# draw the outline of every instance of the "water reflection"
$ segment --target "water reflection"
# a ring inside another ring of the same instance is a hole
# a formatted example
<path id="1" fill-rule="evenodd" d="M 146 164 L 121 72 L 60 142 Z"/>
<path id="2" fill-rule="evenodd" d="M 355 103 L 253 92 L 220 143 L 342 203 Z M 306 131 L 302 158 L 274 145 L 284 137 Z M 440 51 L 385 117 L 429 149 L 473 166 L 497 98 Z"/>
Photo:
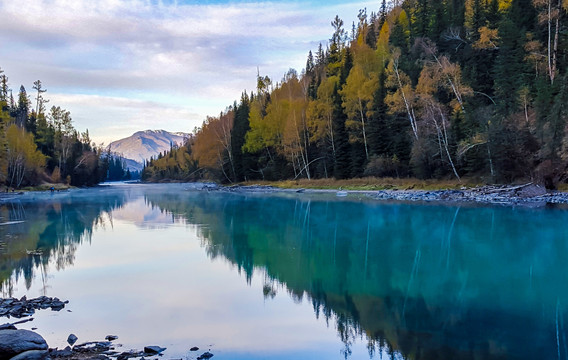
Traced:
<path id="1" fill-rule="evenodd" d="M 194 224 L 201 224 L 200 231 L 206 250 L 212 258 L 223 257 L 231 262 L 250 279 L 255 268 L 264 269 L 270 282 L 282 283 L 294 299 L 308 298 L 312 303 L 316 317 L 324 316 L 326 320 L 335 323 L 339 336 L 345 345 L 345 356 L 349 356 L 351 344 L 361 338 L 369 338 L 369 354 L 399 352 L 409 359 L 546 358 L 566 355 L 566 340 L 564 334 L 564 305 L 567 301 L 566 276 L 567 233 L 563 226 L 568 216 L 566 211 L 495 208 L 462 208 L 439 206 L 413 206 L 401 204 L 364 204 L 356 202 L 262 196 L 231 196 L 215 194 L 187 194 L 183 201 L 177 196 L 147 196 L 148 202 L 170 212 L 176 217 Z M 264 290 L 266 296 L 271 297 L 274 286 L 269 283 Z"/>
<path id="2" fill-rule="evenodd" d="M 84 192 L 78 192 L 72 196 L 60 196 L 56 198 L 41 195 L 29 197 L 21 201 L 11 202 L 0 206 L 0 223 L 5 224 L 0 227 L 0 287 L 3 297 L 12 296 L 14 285 L 21 278 L 25 279 L 26 289 L 30 288 L 33 277 L 40 275 L 44 289 L 43 296 L 48 286 L 48 273 L 51 265 L 58 271 L 62 270 L 74 263 L 76 249 L 84 242 L 90 242 L 93 230 L 98 227 L 112 226 L 112 211 L 122 206 L 127 197 L 123 192 L 113 193 L 109 196 L 94 198 L 82 196 Z"/>
<path id="3" fill-rule="evenodd" d="M 143 229 L 159 229 L 172 224 L 186 224 L 198 233 L 202 246 L 210 258 L 230 262 L 249 284 L 254 274 L 263 273 L 262 291 L 266 301 L 273 301 L 279 292 L 286 292 L 295 302 L 310 302 L 316 318 L 321 318 L 334 327 L 343 344 L 342 354 L 348 359 L 356 343 L 366 342 L 369 358 L 439 359 L 525 359 L 566 357 L 565 311 L 568 300 L 567 276 L 568 232 L 564 226 L 568 218 L 568 211 L 553 209 L 536 210 L 505 208 L 391 204 L 345 200 L 339 201 L 333 197 L 300 195 L 286 196 L 229 194 L 185 191 L 180 187 L 142 187 L 86 192 L 70 196 L 40 198 L 0 205 L 0 223 L 25 221 L 0 227 L 0 279 L 3 295 L 10 295 L 13 284 L 23 277 L 28 288 L 34 276 L 41 277 L 46 288 L 50 263 L 58 270 L 73 264 L 76 250 L 82 243 L 91 241 L 91 236 L 98 227 L 113 227 L 113 221 L 128 221 Z M 41 255 L 28 255 L 25 250 L 41 250 Z"/>

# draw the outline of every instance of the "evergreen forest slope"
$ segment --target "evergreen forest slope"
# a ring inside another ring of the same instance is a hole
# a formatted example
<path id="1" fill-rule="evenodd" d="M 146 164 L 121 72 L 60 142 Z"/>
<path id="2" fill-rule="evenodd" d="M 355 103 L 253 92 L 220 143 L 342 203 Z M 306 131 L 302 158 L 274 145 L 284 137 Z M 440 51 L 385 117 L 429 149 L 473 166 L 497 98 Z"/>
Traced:
<path id="1" fill-rule="evenodd" d="M 408 0 L 390 5 L 383 1 L 375 11 L 359 10 L 357 23 L 350 27 L 337 16 L 331 23 L 331 39 L 307 55 L 306 67 L 299 73 L 292 69 L 277 81 L 258 75 L 256 91 L 244 93 L 218 117 L 208 117 L 186 144 L 149 163 L 142 172 L 145 180 L 175 179 L 182 180 L 211 179 L 228 183 L 259 179 L 270 180 L 304 178 L 413 177 L 424 179 L 476 178 L 488 182 L 510 182 L 527 179 L 553 187 L 566 180 L 568 141 L 566 129 L 568 94 L 567 61 L 568 31 L 567 0 Z"/>
<path id="2" fill-rule="evenodd" d="M 35 186 L 43 183 L 54 184 L 59 183 L 76 186 L 92 186 L 106 179 L 109 165 L 113 160 L 113 156 L 96 147 L 90 138 L 88 130 L 80 132 L 74 128 L 70 112 L 58 106 L 53 106 L 48 110 L 46 105 L 49 101 L 45 95 L 46 90 L 40 80 L 34 82 L 35 101 L 31 100 L 24 86 L 21 86 L 16 99 L 12 94 L 7 75 L 0 68 L 0 189 L 5 186 L 12 189 L 27 186 Z M 120 170 L 123 174 L 122 165 L 119 161 Z"/>

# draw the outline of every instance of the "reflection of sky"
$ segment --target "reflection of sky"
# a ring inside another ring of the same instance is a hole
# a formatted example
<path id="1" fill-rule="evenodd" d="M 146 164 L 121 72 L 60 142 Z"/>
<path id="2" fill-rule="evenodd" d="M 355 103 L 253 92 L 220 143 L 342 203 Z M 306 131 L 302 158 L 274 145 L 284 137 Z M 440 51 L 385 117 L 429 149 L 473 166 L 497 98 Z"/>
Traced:
<path id="1" fill-rule="evenodd" d="M 191 346 L 198 346 L 205 351 L 210 348 L 216 356 L 235 359 L 240 358 L 341 358 L 342 345 L 332 325 L 328 328 L 323 318 L 316 320 L 311 305 L 307 300 L 297 305 L 282 288 L 274 299 L 263 299 L 263 275 L 257 272 L 249 286 L 233 266 L 222 260 L 210 260 L 202 248 L 194 227 L 171 223 L 171 216 L 159 216 L 140 199 L 127 204 L 122 210 L 113 212 L 113 226 L 95 230 L 90 244 L 86 244 L 77 250 L 75 264 L 64 271 L 50 274 L 48 295 L 70 300 L 70 304 L 62 312 L 38 311 L 35 316 L 36 320 L 23 326 L 27 328 L 36 327 L 52 347 L 64 347 L 68 334 L 75 333 L 81 341 L 102 339 L 109 334 L 119 335 L 118 343 L 124 344 L 124 350 L 132 348 L 139 349 L 146 345 L 160 345 L 168 348 L 166 358 L 187 357 Z M 42 294 L 41 279 L 36 279 L 28 292 L 22 282 L 17 284 L 14 296 L 36 297 Z M 362 343 L 353 348 L 353 359 L 368 357 Z M 161 226 L 140 226 L 147 217 Z M 148 209 L 136 217 L 133 209 L 140 209 Z M 197 357 L 200 352 L 188 355 Z"/>
<path id="2" fill-rule="evenodd" d="M 139 198 L 126 204 L 122 207 L 112 212 L 113 219 L 127 221 L 143 228 L 158 228 L 163 227 L 174 222 L 173 216 L 167 212 L 156 207 L 152 208 L 146 205 L 143 198 Z"/>

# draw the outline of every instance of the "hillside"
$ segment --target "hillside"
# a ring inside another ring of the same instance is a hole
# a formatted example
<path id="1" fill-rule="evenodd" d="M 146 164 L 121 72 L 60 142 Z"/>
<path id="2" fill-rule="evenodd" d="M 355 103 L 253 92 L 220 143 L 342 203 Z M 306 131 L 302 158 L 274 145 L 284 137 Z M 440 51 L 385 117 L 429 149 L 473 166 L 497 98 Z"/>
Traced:
<path id="1" fill-rule="evenodd" d="M 183 145 L 189 134 L 180 132 L 173 133 L 163 130 L 147 130 L 137 132 L 126 138 L 114 141 L 109 145 L 111 152 L 119 154 L 127 160 L 127 166 L 132 170 L 141 170 L 144 161 L 170 150 L 172 145 Z"/>
<path id="2" fill-rule="evenodd" d="M 331 39 L 308 53 L 305 68 L 299 71 L 292 69 L 279 80 L 258 74 L 256 91 L 242 93 L 242 97 L 218 117 L 208 117 L 188 145 L 149 164 L 141 177 L 148 180 L 205 178 L 229 183 L 250 180 L 357 178 L 365 176 L 448 180 L 472 178 L 487 183 L 537 182 L 551 189 L 568 182 L 568 68 L 567 45 L 568 1 L 494 0 L 440 1 L 418 0 L 414 1 L 384 2 L 369 15 L 365 9 L 359 11 L 358 24 L 346 24 L 337 16 L 332 20 Z"/>

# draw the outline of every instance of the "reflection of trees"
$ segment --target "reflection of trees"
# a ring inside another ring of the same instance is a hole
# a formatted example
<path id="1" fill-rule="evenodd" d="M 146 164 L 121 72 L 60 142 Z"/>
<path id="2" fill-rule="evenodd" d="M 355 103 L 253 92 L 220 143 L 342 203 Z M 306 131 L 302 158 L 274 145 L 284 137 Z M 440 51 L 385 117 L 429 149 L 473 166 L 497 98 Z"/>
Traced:
<path id="1" fill-rule="evenodd" d="M 413 206 L 398 204 L 363 204 L 354 202 L 318 201 L 309 198 L 231 195 L 214 193 L 188 193 L 174 196 L 147 195 L 148 202 L 191 224 L 196 224 L 206 250 L 211 257 L 225 257 L 250 279 L 255 268 L 265 271 L 269 283 L 276 282 L 284 285 L 292 298 L 299 299 L 305 296 L 311 301 L 315 314 L 333 322 L 345 346 L 344 353 L 347 358 L 353 342 L 366 336 L 370 355 L 386 354 L 393 359 L 398 352 L 408 359 L 548 358 L 560 351 L 564 354 L 564 321 L 559 321 L 557 345 L 556 304 L 568 301 L 566 252 L 568 238 L 560 236 L 554 229 L 563 226 L 568 216 L 567 212 L 500 208 L 455 208 L 439 206 Z M 268 296 L 272 287 L 263 289 Z M 560 320 L 564 319 L 561 305 Z"/>
<path id="2" fill-rule="evenodd" d="M 105 226 L 105 222 L 109 220 L 111 211 L 122 206 L 125 200 L 125 195 L 116 194 L 108 197 L 77 198 L 69 197 L 61 199 L 56 198 L 33 202 L 16 202 L 1 204 L 0 209 L 0 218 L 1 222 L 16 221 L 24 222 L 6 226 L 0 226 L 0 240 L 5 243 L 5 253 L 0 255 L 0 287 L 3 296 L 11 296 L 14 285 L 19 279 L 23 278 L 28 290 L 35 276 L 40 276 L 43 284 L 45 293 L 49 268 L 52 263 L 56 270 L 61 270 L 73 264 L 77 247 L 85 241 L 90 242 L 93 229 L 99 226 Z"/>

